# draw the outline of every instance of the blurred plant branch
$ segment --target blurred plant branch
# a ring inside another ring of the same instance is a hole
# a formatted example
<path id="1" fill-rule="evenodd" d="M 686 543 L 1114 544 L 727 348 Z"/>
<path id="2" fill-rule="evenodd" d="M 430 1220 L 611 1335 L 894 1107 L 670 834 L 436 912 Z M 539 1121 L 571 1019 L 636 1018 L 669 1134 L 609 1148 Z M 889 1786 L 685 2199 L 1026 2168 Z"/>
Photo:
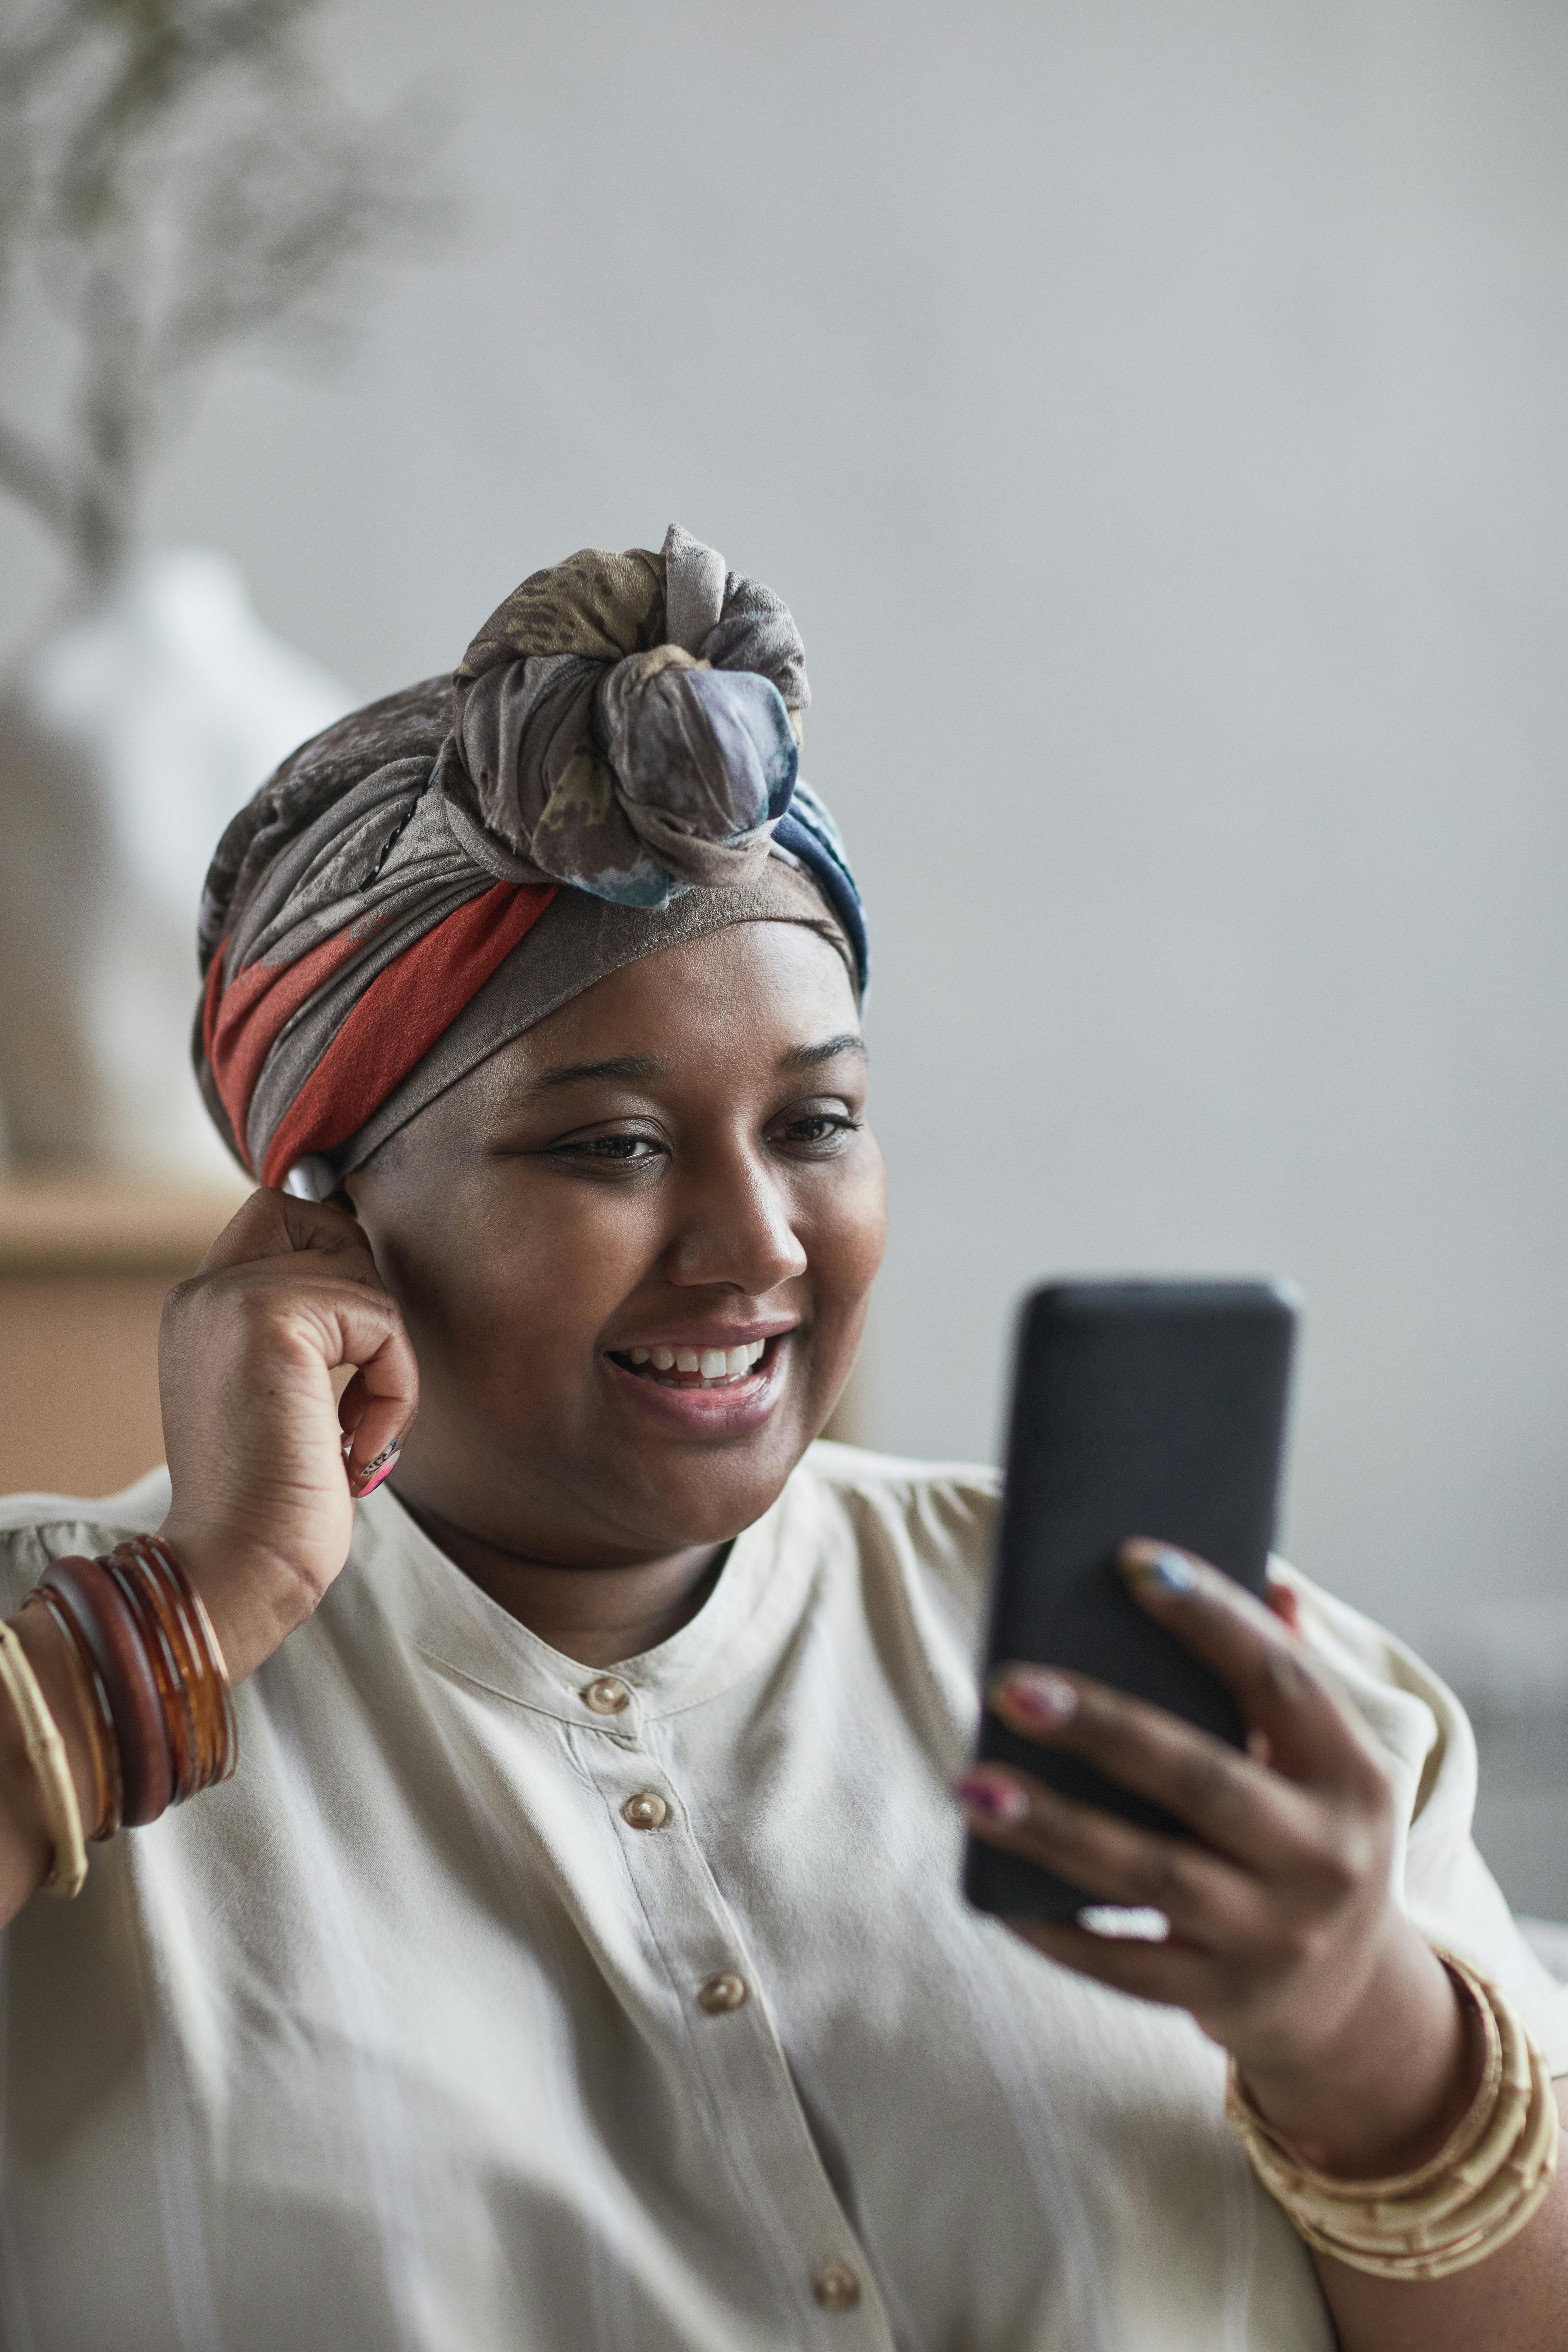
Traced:
<path id="1" fill-rule="evenodd" d="M 62 541 L 80 578 L 96 584 L 114 575 L 131 545 L 146 474 L 176 391 L 222 347 L 298 311 L 342 268 L 398 232 L 428 227 L 435 210 L 409 184 L 407 127 L 365 117 L 334 89 L 313 60 L 310 38 L 328 0 L 45 0 L 5 26 L 6 0 L 0 0 L 0 318 L 40 296 L 66 330 L 72 387 L 53 436 L 0 412 L 0 482 Z"/>

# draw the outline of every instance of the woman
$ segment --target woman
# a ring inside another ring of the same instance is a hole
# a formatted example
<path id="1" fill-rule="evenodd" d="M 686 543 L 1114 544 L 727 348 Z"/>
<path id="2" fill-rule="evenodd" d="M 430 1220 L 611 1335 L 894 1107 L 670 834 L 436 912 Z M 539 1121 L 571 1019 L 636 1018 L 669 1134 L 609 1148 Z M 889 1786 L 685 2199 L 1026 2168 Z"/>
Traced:
<path id="1" fill-rule="evenodd" d="M 1463 1716 L 1415 1661 L 1351 1612 L 1282 1572 L 1270 1612 L 1155 1541 L 1122 1562 L 1141 1602 L 1231 1683 L 1254 1731 L 1246 1758 L 1081 1678 L 1021 1666 L 989 1696 L 1012 1726 L 1159 1795 L 1194 1832 L 1166 1841 L 1054 1800 L 1026 1775 L 971 1769 L 972 1667 L 996 1481 L 812 1444 L 849 1371 L 883 1241 L 882 1170 L 865 1115 L 860 909 L 829 819 L 795 779 L 805 667 L 784 607 L 677 530 L 658 556 L 583 554 L 523 583 L 446 679 L 363 711 L 295 755 L 225 836 L 204 908 L 203 1083 L 219 1125 L 262 1185 L 167 1308 L 162 1360 L 169 1470 L 97 1507 L 23 1497 L 9 1515 L 0 1884 L 6 1916 L 5 2341 L 20 2347 L 1534 2347 L 1560 2342 L 1568 2251 L 1548 2069 L 1568 2073 L 1568 2004 L 1530 1958 L 1468 1837 L 1475 1757 Z M 956 1891 L 964 1822 L 1120 1904 L 1165 1911 L 1165 1943 L 978 1918 Z M 77 1903 L 37 1899 L 77 1882 L 72 1807 L 89 1831 L 162 1815 L 100 1845 Z M 1394 2215 L 1355 2186 L 1410 2173 Z"/>

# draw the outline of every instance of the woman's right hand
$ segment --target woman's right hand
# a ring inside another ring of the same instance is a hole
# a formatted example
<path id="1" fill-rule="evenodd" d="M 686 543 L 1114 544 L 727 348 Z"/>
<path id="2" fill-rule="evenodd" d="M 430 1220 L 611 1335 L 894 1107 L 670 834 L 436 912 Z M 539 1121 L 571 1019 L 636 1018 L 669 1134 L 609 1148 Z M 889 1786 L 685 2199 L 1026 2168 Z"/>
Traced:
<path id="1" fill-rule="evenodd" d="M 207 1253 L 195 1275 L 169 1294 L 159 1343 L 162 1413 L 174 1500 L 163 1527 L 212 1616 L 234 1682 L 243 1679 L 310 1614 L 345 1561 L 352 1535 L 354 1496 L 380 1480 L 417 1409 L 417 1369 L 398 1307 L 383 1284 L 362 1228 L 346 1211 L 265 1189 L 253 1194 Z M 332 1373 L 346 1364 L 358 1367 L 338 1403 Z"/>
<path id="2" fill-rule="evenodd" d="M 163 1414 L 174 1501 L 162 1528 L 208 1607 L 233 1682 L 249 1674 L 310 1613 L 347 1559 L 355 1494 L 369 1491 L 412 1421 L 417 1402 L 417 1369 L 398 1307 L 383 1285 L 360 1225 L 345 1212 L 264 1189 L 254 1194 L 215 1243 L 195 1276 L 169 1295 L 159 1348 Z M 0 1927 L 17 1913 L 44 1880 L 53 1851 L 37 1776 L 26 1757 L 16 1711 L 0 1699 Z M 95 1800 L 91 1756 L 62 1636 L 45 1610 L 30 1607 L 13 1622 L 62 1737 L 84 1816 Z M 345 1364 L 359 1368 L 336 1402 L 331 1374 Z M 353 1437 L 345 1463 L 343 1433 Z"/>

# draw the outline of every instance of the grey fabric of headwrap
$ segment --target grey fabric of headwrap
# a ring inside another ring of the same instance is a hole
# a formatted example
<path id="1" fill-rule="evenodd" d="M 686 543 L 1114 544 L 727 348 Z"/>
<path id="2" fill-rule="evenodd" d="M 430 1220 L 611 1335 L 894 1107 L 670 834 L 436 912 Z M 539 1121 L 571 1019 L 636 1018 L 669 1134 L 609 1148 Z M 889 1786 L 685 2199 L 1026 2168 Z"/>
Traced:
<path id="1" fill-rule="evenodd" d="M 587 550 L 525 581 L 481 629 L 455 674 L 454 737 L 441 779 L 460 806 L 468 782 L 482 824 L 538 873 L 624 905 L 661 906 L 680 885 L 726 888 L 754 876 L 767 856 L 772 826 L 788 805 L 798 770 L 799 717 L 809 701 L 802 642 L 789 610 L 770 589 L 727 572 L 719 555 L 672 526 L 658 561 L 637 551 L 617 555 Z"/>

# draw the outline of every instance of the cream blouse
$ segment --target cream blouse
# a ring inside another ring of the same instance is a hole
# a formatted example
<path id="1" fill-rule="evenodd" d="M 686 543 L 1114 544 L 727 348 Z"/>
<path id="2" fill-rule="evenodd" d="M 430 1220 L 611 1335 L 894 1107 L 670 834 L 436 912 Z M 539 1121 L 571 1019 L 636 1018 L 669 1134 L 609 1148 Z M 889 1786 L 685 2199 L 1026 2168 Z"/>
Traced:
<path id="1" fill-rule="evenodd" d="M 819 1444 L 732 1554 L 701 1613 L 670 1640 L 606 1677 L 558 1654 L 492 1603 L 420 1533 L 388 1490 L 361 1506 L 350 1562 L 318 1612 L 239 1692 L 240 1767 L 233 1782 L 99 1850 L 78 1903 L 32 1902 L 0 1942 L 0 2341 L 16 2352 L 1331 2352 L 1332 2332 L 1306 2252 L 1254 2181 L 1222 2118 L 1223 2057 L 1186 2015 L 1131 2001 L 1049 1965 L 960 1898 L 960 1822 L 947 1790 L 973 1733 L 977 1631 L 997 1487 L 989 1471 L 910 1464 Z M 1509 1988 L 1558 2073 L 1568 2072 L 1568 1999 L 1533 1961 L 1469 1838 L 1475 1748 L 1457 1702 L 1409 1654 L 1352 1611 L 1301 1583 L 1305 1636 L 1382 1743 L 1405 1823 L 1397 1869 L 1412 1916 Z M 28 1496 L 0 1507 L 0 1610 L 14 1610 L 51 1554 L 97 1551 L 163 1517 L 163 1473 L 102 1504 Z"/>

